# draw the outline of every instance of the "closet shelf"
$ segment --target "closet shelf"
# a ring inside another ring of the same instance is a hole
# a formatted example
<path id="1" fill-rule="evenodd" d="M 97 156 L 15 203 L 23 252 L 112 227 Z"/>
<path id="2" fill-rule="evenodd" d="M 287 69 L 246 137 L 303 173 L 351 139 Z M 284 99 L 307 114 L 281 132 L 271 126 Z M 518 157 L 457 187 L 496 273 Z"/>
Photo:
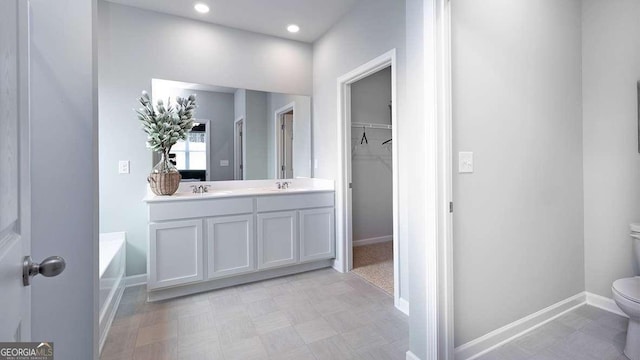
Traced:
<path id="1" fill-rule="evenodd" d="M 392 130 L 392 125 L 381 124 L 365 123 L 360 123 L 354 122 L 350 125 L 353 127 L 363 128 L 382 129 Z"/>

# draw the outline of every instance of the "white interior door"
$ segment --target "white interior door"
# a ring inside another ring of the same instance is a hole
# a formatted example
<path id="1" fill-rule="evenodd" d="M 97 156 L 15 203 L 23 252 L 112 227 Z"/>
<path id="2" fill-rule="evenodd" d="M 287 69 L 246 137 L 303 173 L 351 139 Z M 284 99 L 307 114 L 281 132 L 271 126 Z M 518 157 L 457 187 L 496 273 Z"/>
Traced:
<path id="1" fill-rule="evenodd" d="M 30 196 L 28 127 L 29 123 L 28 104 L 28 79 L 24 64 L 28 64 L 27 10 L 28 2 L 19 0 L 1 0 L 0 5 L 0 155 L 0 222 L 0 342 L 31 341 L 31 298 L 30 287 L 23 285 L 22 270 L 24 257 L 30 253 Z"/>
<path id="2" fill-rule="evenodd" d="M 244 157 L 244 132 L 243 128 L 244 120 L 240 119 L 235 122 L 235 150 L 234 152 L 235 156 L 234 158 L 235 180 L 244 180 L 244 171 L 243 173 L 244 163 L 243 159 Z"/>
<path id="3" fill-rule="evenodd" d="M 278 130 L 276 138 L 277 145 L 276 154 L 278 159 L 277 170 L 277 179 L 289 179 L 293 178 L 293 127 L 294 115 L 293 111 L 288 111 L 290 112 L 280 114 L 278 117 Z"/>
<path id="4" fill-rule="evenodd" d="M 289 179 L 293 178 L 293 125 L 294 115 L 292 111 L 291 113 L 285 114 L 283 120 L 283 160 L 284 168 L 283 179 Z"/>

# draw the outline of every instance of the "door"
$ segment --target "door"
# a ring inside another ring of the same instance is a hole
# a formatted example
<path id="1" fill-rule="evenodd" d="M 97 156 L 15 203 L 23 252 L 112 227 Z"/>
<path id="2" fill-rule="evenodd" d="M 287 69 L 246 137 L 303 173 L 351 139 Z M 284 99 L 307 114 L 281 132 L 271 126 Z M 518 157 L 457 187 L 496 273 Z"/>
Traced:
<path id="1" fill-rule="evenodd" d="M 156 289 L 191 283 L 204 280 L 203 257 L 204 259 L 203 244 L 202 220 L 189 220 L 185 221 L 175 221 L 160 223 L 154 223 L 149 226 L 149 242 L 148 289 Z"/>
<path id="2" fill-rule="evenodd" d="M 258 234 L 257 238 L 258 268 L 265 269 L 298 263 L 297 211 L 287 211 L 281 212 L 258 214 Z"/>
<path id="3" fill-rule="evenodd" d="M 293 179 L 293 116 L 294 118 L 293 112 L 289 112 L 291 113 L 284 114 L 283 118 L 282 129 L 282 137 L 283 141 L 282 146 L 282 155 L 283 153 L 282 164 L 283 164 L 282 169 L 283 170 L 282 177 L 284 179 Z"/>
<path id="4" fill-rule="evenodd" d="M 277 137 L 278 141 L 277 149 L 278 159 L 278 174 L 277 178 L 282 179 L 293 179 L 293 125 L 294 115 L 293 111 L 290 111 L 281 115 L 279 121 L 279 133 Z"/>
<path id="5" fill-rule="evenodd" d="M 234 172 L 235 180 L 244 180 L 244 129 L 243 127 L 244 123 L 244 119 L 240 119 L 235 122 L 235 127 L 234 132 L 235 136 L 234 163 Z"/>
<path id="6" fill-rule="evenodd" d="M 335 257 L 335 253 L 334 208 L 321 208 L 319 209 L 302 210 L 299 212 L 300 226 L 300 262 L 306 262 L 324 259 L 330 259 Z"/>
<path id="7" fill-rule="evenodd" d="M 254 215 L 244 215 L 212 218 L 207 220 L 207 240 L 208 278 L 213 279 L 238 274 L 255 271 L 254 256 Z"/>
<path id="8" fill-rule="evenodd" d="M 29 148 L 28 79 L 23 67 L 19 68 L 18 64 L 25 64 L 28 57 L 26 50 L 26 35 L 22 29 L 26 29 L 26 2 L 18 0 L 7 0 L 2 2 L 0 14 L 0 154 L 0 230 L 0 342 L 31 341 L 31 321 L 30 317 L 31 301 L 30 287 L 23 285 L 22 272 L 23 258 L 30 253 L 30 179 Z"/>

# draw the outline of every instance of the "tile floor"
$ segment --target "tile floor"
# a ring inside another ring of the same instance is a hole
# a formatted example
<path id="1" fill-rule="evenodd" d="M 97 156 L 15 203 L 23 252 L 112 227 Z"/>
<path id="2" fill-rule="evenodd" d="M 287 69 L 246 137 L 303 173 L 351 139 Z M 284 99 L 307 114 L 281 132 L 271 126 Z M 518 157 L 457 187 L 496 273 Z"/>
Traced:
<path id="1" fill-rule="evenodd" d="M 349 359 L 404 360 L 408 345 L 408 318 L 393 307 L 393 299 L 388 294 L 353 274 L 341 274 L 329 268 L 316 271 L 229 288 L 157 303 L 146 303 L 145 298 L 145 287 L 127 288 L 102 353 L 101 360 L 153 359 L 244 360 L 258 359 L 333 360 Z"/>
<path id="2" fill-rule="evenodd" d="M 627 319 L 594 307 L 585 305 L 564 315 L 497 349 L 478 358 L 478 360 L 614 360 L 627 360 L 623 353 L 624 344 L 626 339 Z"/>

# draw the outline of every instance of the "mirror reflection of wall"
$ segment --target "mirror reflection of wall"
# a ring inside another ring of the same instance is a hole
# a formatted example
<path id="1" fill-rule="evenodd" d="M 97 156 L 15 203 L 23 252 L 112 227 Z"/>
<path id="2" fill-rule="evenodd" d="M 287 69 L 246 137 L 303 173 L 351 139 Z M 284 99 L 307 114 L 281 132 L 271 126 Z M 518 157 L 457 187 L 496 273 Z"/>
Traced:
<path id="1" fill-rule="evenodd" d="M 311 99 L 307 96 L 300 96 L 157 79 L 152 79 L 152 96 L 155 102 L 159 99 L 174 99 L 178 96 L 196 95 L 198 108 L 194 111 L 197 124 L 186 142 L 180 142 L 173 147 L 171 153 L 183 177 L 183 181 L 215 181 L 238 180 L 275 179 L 302 177 L 311 177 Z"/>

